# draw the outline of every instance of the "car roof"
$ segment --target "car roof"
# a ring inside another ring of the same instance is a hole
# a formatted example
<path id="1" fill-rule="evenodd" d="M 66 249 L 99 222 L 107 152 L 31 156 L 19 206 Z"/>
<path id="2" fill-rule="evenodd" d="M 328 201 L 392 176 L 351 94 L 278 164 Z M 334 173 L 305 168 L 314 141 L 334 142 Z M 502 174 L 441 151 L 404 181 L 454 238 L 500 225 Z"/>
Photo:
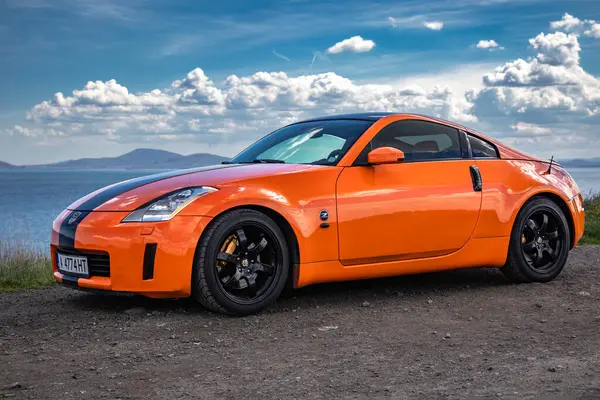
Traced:
<path id="1" fill-rule="evenodd" d="M 385 117 L 395 115 L 401 115 L 412 116 L 430 119 L 436 122 L 456 127 L 458 129 L 462 129 L 466 130 L 466 127 L 455 123 L 438 118 L 421 114 L 413 113 L 391 112 L 365 112 L 363 113 L 354 113 L 323 116 L 300 121 L 297 123 L 308 122 L 338 120 L 356 120 L 377 121 Z"/>
<path id="2" fill-rule="evenodd" d="M 355 113 L 324 116 L 313 118 L 307 120 L 299 121 L 302 122 L 324 121 L 331 120 L 359 120 L 376 121 L 387 116 L 399 114 L 400 113 L 384 112 L 366 112 L 364 113 Z"/>

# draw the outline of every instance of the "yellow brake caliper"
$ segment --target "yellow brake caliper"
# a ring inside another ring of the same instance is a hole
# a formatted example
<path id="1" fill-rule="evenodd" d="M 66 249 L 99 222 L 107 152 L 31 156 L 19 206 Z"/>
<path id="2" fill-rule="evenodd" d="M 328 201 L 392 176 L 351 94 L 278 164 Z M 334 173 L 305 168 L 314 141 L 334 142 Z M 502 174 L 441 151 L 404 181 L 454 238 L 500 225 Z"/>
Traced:
<path id="1" fill-rule="evenodd" d="M 221 247 L 220 251 L 228 254 L 231 255 L 233 254 L 237 246 L 236 236 L 233 234 L 226 239 Z M 227 265 L 227 262 L 222 260 L 218 260 L 217 262 L 217 266 L 219 273 L 221 269 Z"/>

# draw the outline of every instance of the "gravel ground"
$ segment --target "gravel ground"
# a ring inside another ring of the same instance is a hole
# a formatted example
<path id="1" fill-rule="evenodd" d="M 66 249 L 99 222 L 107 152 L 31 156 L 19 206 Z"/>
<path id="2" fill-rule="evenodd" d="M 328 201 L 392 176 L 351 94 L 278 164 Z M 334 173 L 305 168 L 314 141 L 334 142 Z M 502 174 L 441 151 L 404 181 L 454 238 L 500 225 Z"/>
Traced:
<path id="1" fill-rule="evenodd" d="M 59 287 L 0 295 L 0 398 L 70 399 L 75 398 L 142 398 L 165 399 L 207 398 L 246 399 L 271 398 L 452 398 L 600 398 L 600 247 L 589 246 L 575 249 L 563 274 L 549 284 L 511 285 L 495 270 L 478 269 L 405 277 L 314 286 L 291 292 L 268 311 L 253 317 L 235 318 L 211 314 L 188 300 L 152 300 L 134 296 L 111 296 L 90 294 Z"/>

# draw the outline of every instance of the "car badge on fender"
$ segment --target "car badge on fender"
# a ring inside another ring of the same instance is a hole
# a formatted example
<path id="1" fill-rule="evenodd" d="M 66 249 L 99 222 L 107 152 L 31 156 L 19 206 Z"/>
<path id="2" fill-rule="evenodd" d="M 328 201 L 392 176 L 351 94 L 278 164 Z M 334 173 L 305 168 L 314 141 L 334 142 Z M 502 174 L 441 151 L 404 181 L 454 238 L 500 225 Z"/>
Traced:
<path id="1" fill-rule="evenodd" d="M 320 213 L 320 218 L 322 221 L 326 221 L 328 219 L 329 215 L 327 210 L 321 210 Z"/>

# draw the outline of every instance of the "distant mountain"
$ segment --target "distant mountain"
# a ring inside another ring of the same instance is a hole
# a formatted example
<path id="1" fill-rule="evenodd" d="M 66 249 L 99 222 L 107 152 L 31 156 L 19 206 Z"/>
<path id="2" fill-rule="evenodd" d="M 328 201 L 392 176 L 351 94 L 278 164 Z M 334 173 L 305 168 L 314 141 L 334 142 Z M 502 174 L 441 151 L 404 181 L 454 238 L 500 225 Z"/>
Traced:
<path id="1" fill-rule="evenodd" d="M 576 159 L 560 160 L 559 163 L 566 168 L 600 168 L 600 157 L 593 157 L 595 158 Z"/>
<path id="2" fill-rule="evenodd" d="M 5 162 L 0 161 L 0 170 L 3 169 L 13 169 L 17 167 L 13 165 Z"/>
<path id="3" fill-rule="evenodd" d="M 25 166 L 25 168 L 48 169 L 62 169 L 60 170 L 73 169 L 80 170 L 87 169 L 178 169 L 217 164 L 229 159 L 228 158 L 208 153 L 199 153 L 185 156 L 175 153 L 162 150 L 150 149 L 137 149 L 117 157 L 93 158 L 86 158 L 64 161 L 50 164 Z"/>

